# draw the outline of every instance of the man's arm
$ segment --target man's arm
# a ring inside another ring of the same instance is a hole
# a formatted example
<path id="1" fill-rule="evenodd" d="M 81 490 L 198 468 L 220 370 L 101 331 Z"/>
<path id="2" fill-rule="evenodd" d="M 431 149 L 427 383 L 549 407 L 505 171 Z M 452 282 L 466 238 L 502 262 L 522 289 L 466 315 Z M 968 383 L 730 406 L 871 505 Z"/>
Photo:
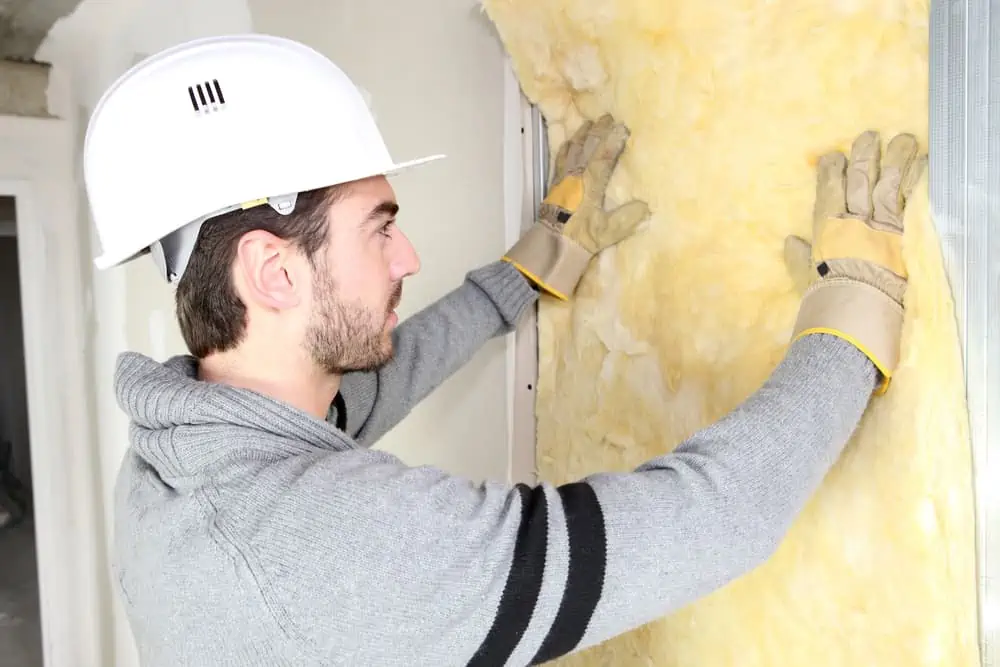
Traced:
<path id="1" fill-rule="evenodd" d="M 367 449 L 292 458 L 264 469 L 275 496 L 254 495 L 254 538 L 280 613 L 320 658 L 340 665 L 533 665 L 591 646 L 675 611 L 755 568 L 771 555 L 856 428 L 877 383 L 876 368 L 859 350 L 838 337 L 816 334 L 796 342 L 765 384 L 735 410 L 667 453 L 630 472 L 595 474 L 564 486 L 475 483 L 431 467 L 408 467 L 388 453 Z"/>
<path id="2" fill-rule="evenodd" d="M 329 419 L 338 422 L 359 442 L 369 447 L 408 414 L 413 407 L 472 357 L 488 340 L 513 330 L 525 308 L 537 299 L 539 289 L 562 300 L 570 299 L 594 256 L 631 235 L 650 214 L 647 204 L 637 200 L 627 202 L 612 212 L 603 211 L 604 192 L 627 141 L 630 131 L 607 114 L 594 122 L 585 122 L 561 148 L 555 159 L 552 188 L 541 205 L 538 221 L 497 261 L 470 273 L 462 286 L 400 325 L 395 332 L 396 358 L 386 367 L 375 372 L 349 374 L 343 378 L 340 395 L 331 408 Z"/>
<path id="3" fill-rule="evenodd" d="M 521 315 L 538 297 L 538 293 L 518 270 L 507 262 L 497 261 L 470 272 L 461 286 L 400 324 L 393 334 L 395 351 L 394 359 L 379 370 L 346 374 L 343 378 L 340 390 L 346 413 L 346 431 L 362 444 L 370 446 L 408 414 L 412 408 L 467 362 L 490 339 L 514 330 Z"/>
<path id="4" fill-rule="evenodd" d="M 533 665 L 589 647 L 677 610 L 755 568 L 772 554 L 855 430 L 873 393 L 887 390 L 898 361 L 907 271 L 902 258 L 902 208 L 922 167 L 912 135 L 896 135 L 880 165 L 878 135 L 867 131 L 854 142 L 850 162 L 836 151 L 820 158 L 813 240 L 788 238 L 785 257 L 804 290 L 788 353 L 761 388 L 728 415 L 631 472 L 601 472 L 561 486 L 472 482 L 431 467 L 409 467 L 388 453 L 367 449 L 351 449 L 264 463 L 256 478 L 269 477 L 233 516 L 251 517 L 252 541 L 273 610 L 320 659 L 344 664 Z M 573 284 L 557 266 L 549 272 L 557 284 Z M 543 255 L 523 246 L 517 255 L 526 262 Z M 552 240 L 551 229 L 537 235 Z"/>
<path id="5" fill-rule="evenodd" d="M 375 372 L 346 374 L 328 417 L 361 443 L 369 447 L 408 414 L 413 407 L 472 357 L 488 340 L 513 330 L 525 308 L 535 301 L 540 290 L 565 301 L 571 297 L 594 256 L 631 235 L 650 213 L 645 202 L 633 200 L 609 213 L 603 210 L 604 192 L 627 141 L 630 131 L 607 114 L 597 121 L 582 124 L 571 139 L 564 143 L 555 159 L 552 188 L 541 204 L 538 221 L 497 261 L 470 273 L 462 286 L 400 325 L 395 332 L 396 358 L 386 367 Z"/>

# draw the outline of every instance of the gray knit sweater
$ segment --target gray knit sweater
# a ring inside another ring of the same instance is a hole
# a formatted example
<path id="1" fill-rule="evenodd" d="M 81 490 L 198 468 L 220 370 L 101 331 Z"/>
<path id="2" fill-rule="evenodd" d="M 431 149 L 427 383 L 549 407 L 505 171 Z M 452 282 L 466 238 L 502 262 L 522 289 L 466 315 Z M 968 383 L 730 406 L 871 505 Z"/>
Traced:
<path id="1" fill-rule="evenodd" d="M 431 467 L 407 467 L 393 456 L 369 447 L 493 337 L 509 332 L 537 295 L 513 268 L 499 261 L 471 272 L 463 285 L 396 328 L 397 357 L 385 369 L 344 378 L 341 407 L 324 422 L 255 392 L 197 381 L 194 360 L 180 355 L 163 364 L 136 353 L 121 354 L 114 379 L 118 399 L 131 421 L 131 446 L 121 466 L 115 497 L 114 572 L 145 667 L 231 667 L 326 666 L 377 667 L 524 666 L 588 647 L 662 616 L 744 574 L 768 558 L 859 422 L 876 382 L 875 369 L 852 347 L 832 337 L 812 336 L 794 345 L 766 383 L 729 415 L 634 472 L 597 474 L 567 485 L 514 486 L 500 481 L 476 483 Z"/>

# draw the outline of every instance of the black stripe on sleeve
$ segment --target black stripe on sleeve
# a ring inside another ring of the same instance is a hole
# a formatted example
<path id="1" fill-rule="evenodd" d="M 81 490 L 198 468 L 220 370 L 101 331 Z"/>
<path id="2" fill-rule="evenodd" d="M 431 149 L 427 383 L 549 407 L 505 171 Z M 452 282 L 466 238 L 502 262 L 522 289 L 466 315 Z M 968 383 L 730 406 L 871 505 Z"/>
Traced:
<path id="1" fill-rule="evenodd" d="M 505 587 L 491 628 L 476 653 L 468 663 L 468 667 L 504 666 L 522 638 L 531 620 L 541 590 L 547 548 L 548 510 L 544 489 L 540 486 L 534 488 L 519 483 L 516 487 L 521 497 L 521 520 L 514 548 L 513 558 Z"/>
<path id="2" fill-rule="evenodd" d="M 567 654 L 575 649 L 584 635 L 602 593 L 606 567 L 607 548 L 605 528 L 601 506 L 593 488 L 584 481 L 565 485 L 558 488 L 566 518 L 569 546 L 568 577 L 558 612 L 550 630 L 531 663 L 537 665 Z"/>

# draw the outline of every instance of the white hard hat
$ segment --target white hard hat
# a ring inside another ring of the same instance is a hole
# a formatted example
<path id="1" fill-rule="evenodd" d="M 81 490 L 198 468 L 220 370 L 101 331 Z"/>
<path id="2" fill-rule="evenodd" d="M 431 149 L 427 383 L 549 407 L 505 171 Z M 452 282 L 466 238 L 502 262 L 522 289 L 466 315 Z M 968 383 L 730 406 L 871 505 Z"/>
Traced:
<path id="1" fill-rule="evenodd" d="M 84 178 L 92 214 L 103 252 L 94 262 L 100 270 L 115 266 L 150 251 L 167 281 L 180 280 L 204 220 L 232 210 L 267 203 L 284 215 L 292 211 L 297 193 L 378 175 L 388 175 L 444 156 L 436 155 L 402 163 L 393 162 L 362 94 L 344 72 L 323 55 L 295 41 L 268 35 L 251 34 L 204 38 L 180 44 L 144 60 L 120 77 L 104 94 L 91 117 L 84 144 Z"/>

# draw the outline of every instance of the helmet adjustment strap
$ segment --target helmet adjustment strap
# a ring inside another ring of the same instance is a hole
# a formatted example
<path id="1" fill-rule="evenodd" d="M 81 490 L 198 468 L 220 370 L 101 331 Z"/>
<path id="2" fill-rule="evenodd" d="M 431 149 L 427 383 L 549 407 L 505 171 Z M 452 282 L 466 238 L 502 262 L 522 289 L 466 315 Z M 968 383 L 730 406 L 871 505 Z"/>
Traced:
<path id="1" fill-rule="evenodd" d="M 211 219 L 236 210 L 245 210 L 267 204 L 280 215 L 289 215 L 295 210 L 298 193 L 281 195 L 257 199 L 219 210 L 189 223 L 174 232 L 150 245 L 149 251 L 160 274 L 169 284 L 176 286 L 186 269 L 204 223 Z"/>

